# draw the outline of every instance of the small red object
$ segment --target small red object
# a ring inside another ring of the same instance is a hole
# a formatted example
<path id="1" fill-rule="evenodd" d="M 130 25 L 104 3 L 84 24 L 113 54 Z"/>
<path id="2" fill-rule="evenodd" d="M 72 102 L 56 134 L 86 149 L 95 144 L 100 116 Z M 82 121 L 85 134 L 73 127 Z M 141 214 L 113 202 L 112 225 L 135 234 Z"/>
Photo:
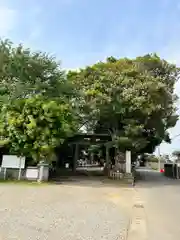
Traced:
<path id="1" fill-rule="evenodd" d="M 163 173 L 164 173 L 164 169 L 160 169 L 160 172 Z"/>

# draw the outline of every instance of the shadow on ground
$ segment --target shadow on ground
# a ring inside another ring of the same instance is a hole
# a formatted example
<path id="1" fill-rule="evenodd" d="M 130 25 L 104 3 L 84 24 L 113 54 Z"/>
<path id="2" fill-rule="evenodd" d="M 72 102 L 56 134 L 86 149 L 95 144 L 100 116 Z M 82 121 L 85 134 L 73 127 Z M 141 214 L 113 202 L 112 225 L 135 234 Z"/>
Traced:
<path id="1" fill-rule="evenodd" d="M 62 185 L 68 185 L 72 186 L 73 185 L 78 186 L 83 186 L 99 188 L 106 187 L 126 187 L 131 187 L 132 189 L 132 183 L 129 183 L 128 180 L 112 180 L 107 177 L 101 167 L 93 167 L 91 168 L 80 168 L 75 171 L 77 172 L 72 172 L 72 170 L 63 170 L 59 169 L 54 176 L 52 174 L 50 182 L 57 185 L 59 184 Z"/>
<path id="2" fill-rule="evenodd" d="M 133 188 L 132 184 L 122 180 L 112 180 L 106 177 L 102 176 L 95 177 L 83 176 L 74 176 L 76 177 L 70 176 L 72 177 L 64 177 L 56 179 L 52 179 L 51 182 L 53 184 L 59 185 L 57 184 L 63 185 L 76 186 L 85 187 L 83 186 L 97 188 L 110 187 L 117 188 L 124 187 Z"/>

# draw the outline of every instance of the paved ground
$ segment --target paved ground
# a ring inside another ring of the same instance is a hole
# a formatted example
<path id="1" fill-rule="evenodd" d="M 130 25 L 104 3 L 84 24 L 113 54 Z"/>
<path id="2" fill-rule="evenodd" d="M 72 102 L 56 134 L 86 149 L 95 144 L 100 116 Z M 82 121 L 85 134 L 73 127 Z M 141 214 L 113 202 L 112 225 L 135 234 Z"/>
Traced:
<path id="1" fill-rule="evenodd" d="M 180 240 L 180 229 L 179 225 L 180 221 L 180 180 L 174 180 L 166 178 L 160 173 L 145 168 L 140 170 L 139 169 L 142 179 L 141 181 L 137 182 L 136 188 L 137 192 L 141 198 L 144 203 L 146 216 L 147 220 L 147 228 L 149 239 L 153 240 L 157 240 L 161 239 L 166 240 Z"/>
<path id="2" fill-rule="evenodd" d="M 113 240 L 126 239 L 122 237 L 125 235 L 131 210 L 133 190 L 132 189 L 115 187 L 103 184 L 97 181 L 80 181 L 82 182 L 69 183 L 57 185 L 31 186 L 15 184 L 0 184 L 0 240 L 8 240 L 12 239 L 23 240 L 35 239 L 44 240 L 48 239 L 51 240 L 78 240 L 82 239 L 85 240 L 101 240 L 99 239 Z"/>

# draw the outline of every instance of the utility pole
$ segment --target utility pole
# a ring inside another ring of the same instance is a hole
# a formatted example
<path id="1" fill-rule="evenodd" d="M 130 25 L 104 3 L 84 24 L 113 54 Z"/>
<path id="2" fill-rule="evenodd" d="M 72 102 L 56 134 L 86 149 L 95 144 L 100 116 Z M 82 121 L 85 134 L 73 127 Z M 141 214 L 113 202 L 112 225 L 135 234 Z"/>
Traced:
<path id="1" fill-rule="evenodd" d="M 160 146 L 158 146 L 158 167 L 160 173 L 161 167 L 161 159 Z"/>

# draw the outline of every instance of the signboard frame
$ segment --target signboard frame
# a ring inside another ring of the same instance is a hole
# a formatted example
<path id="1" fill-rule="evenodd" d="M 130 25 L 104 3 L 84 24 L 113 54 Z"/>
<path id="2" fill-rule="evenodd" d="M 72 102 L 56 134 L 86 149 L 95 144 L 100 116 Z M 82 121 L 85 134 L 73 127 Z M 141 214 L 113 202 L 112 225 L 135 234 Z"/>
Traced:
<path id="1" fill-rule="evenodd" d="M 22 179 L 21 178 L 21 172 L 23 168 L 24 170 L 25 166 L 25 157 L 21 157 L 21 156 L 19 157 L 15 155 L 3 155 L 2 161 L 1 168 L 4 168 L 4 181 L 6 178 L 6 173 L 8 168 L 13 169 L 19 169 L 18 180 Z"/>

